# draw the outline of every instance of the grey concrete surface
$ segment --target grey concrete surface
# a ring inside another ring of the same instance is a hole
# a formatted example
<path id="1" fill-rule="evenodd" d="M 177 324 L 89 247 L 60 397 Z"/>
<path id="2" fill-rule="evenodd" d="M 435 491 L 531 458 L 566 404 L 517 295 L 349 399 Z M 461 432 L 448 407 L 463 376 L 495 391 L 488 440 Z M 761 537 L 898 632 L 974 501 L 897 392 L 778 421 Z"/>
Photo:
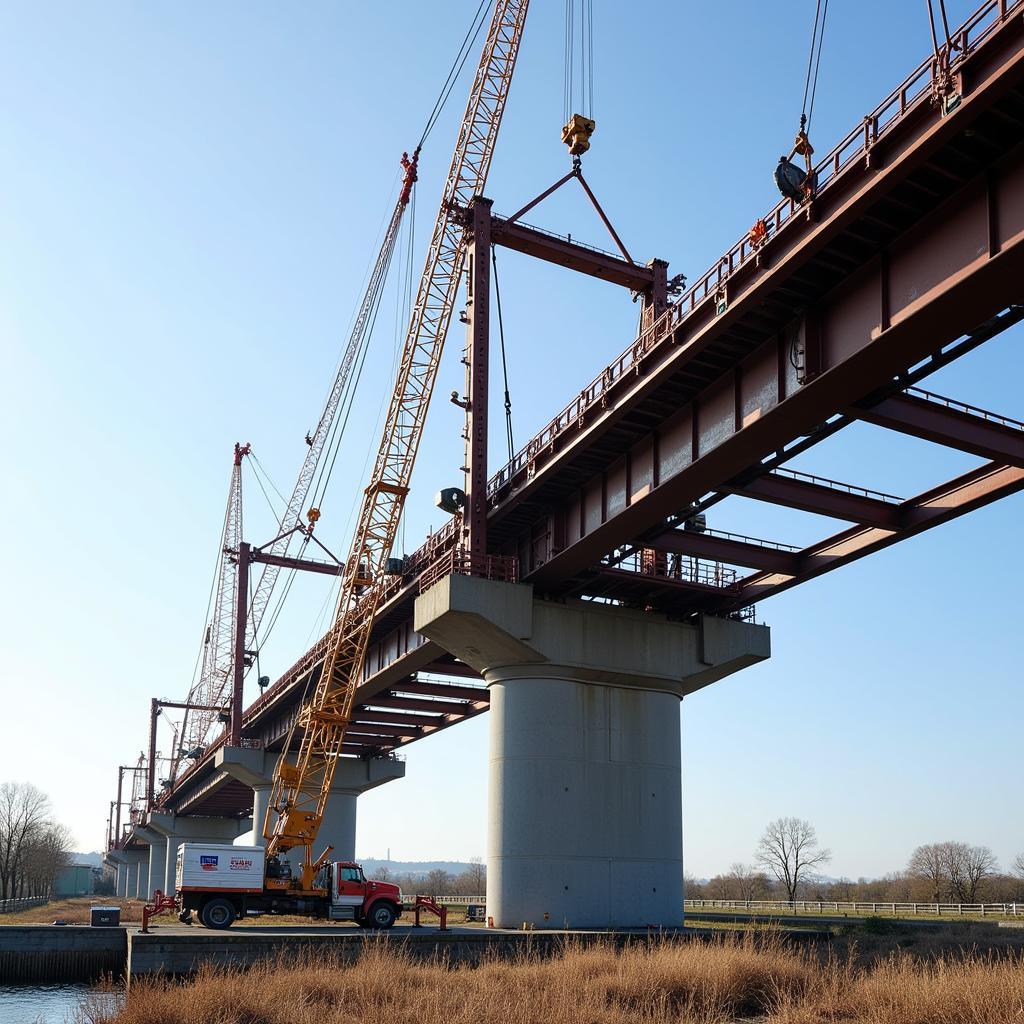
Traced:
<path id="1" fill-rule="evenodd" d="M 579 601 L 537 601 L 530 587 L 452 574 L 417 599 L 414 628 L 480 672 L 491 690 L 488 812 L 488 913 L 498 927 L 541 926 L 584 928 L 682 925 L 682 827 L 679 705 L 681 697 L 771 655 L 768 628 L 731 620 L 704 619 L 696 625 L 673 622 L 662 616 Z"/>

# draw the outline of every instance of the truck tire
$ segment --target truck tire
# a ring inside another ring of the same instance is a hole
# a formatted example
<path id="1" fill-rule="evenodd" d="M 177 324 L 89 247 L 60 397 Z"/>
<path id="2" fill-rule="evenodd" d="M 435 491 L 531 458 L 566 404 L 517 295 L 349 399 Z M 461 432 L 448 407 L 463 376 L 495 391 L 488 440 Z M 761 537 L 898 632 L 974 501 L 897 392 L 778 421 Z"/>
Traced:
<path id="1" fill-rule="evenodd" d="M 368 915 L 365 919 L 366 926 L 375 929 L 385 930 L 392 927 L 397 917 L 397 913 L 393 904 L 385 901 L 380 901 L 372 907 Z"/>
<path id="2" fill-rule="evenodd" d="M 237 916 L 237 912 L 233 903 L 225 898 L 214 898 L 203 905 L 199 915 L 202 924 L 206 927 L 212 929 L 227 929 L 233 924 Z"/>

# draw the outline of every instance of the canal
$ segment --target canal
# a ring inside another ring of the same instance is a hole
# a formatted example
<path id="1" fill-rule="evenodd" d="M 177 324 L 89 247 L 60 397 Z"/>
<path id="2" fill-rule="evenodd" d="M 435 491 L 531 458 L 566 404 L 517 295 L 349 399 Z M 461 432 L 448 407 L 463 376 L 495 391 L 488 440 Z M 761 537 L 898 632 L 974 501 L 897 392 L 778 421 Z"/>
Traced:
<path id="1" fill-rule="evenodd" d="M 91 986 L 82 984 L 39 986 L 0 986 L 0 1020 L 5 1024 L 93 1024 L 95 1010 L 109 1012 L 115 1010 L 123 997 L 121 992 L 96 992 Z M 93 1010 L 88 1015 L 85 1009 Z"/>

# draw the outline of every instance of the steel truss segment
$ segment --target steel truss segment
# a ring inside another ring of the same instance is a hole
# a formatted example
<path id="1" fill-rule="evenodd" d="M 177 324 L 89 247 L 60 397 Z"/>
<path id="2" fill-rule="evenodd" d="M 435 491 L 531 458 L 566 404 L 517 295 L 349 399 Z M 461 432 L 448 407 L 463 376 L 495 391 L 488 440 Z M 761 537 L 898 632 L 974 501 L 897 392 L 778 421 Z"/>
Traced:
<path id="1" fill-rule="evenodd" d="M 336 617 L 338 628 L 335 643 L 329 649 L 310 705 L 314 710 L 329 706 L 339 714 L 336 723 L 317 723 L 304 731 L 297 763 L 303 782 L 298 788 L 285 786 L 276 774 L 271 806 L 283 810 L 275 824 L 269 811 L 264 827 L 269 855 L 296 844 L 287 830 L 294 815 L 311 815 L 320 821 L 328 798 L 336 757 L 341 751 L 381 590 L 378 585 L 361 594 L 361 581 L 380 579 L 395 538 L 459 282 L 464 256 L 463 228 L 451 212 L 483 191 L 520 43 L 529 0 L 497 0 L 433 230 L 378 454 L 370 479 L 379 484 L 365 496 L 342 582 Z M 303 885 L 309 887 L 312 837 L 307 837 Z"/>

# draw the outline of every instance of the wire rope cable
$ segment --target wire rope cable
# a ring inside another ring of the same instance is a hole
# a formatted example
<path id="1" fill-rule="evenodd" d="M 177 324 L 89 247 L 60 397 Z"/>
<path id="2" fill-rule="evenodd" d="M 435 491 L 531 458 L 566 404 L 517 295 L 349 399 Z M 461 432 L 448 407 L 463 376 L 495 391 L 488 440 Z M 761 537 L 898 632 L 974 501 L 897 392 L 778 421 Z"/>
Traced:
<path id="1" fill-rule="evenodd" d="M 815 14 L 809 51 L 801 109 L 801 127 L 809 130 L 812 118 L 820 67 L 821 55 L 829 0 L 816 0 Z"/>
<path id="2" fill-rule="evenodd" d="M 499 331 L 500 347 L 503 376 L 505 420 L 509 463 L 514 459 L 514 445 L 512 419 L 512 406 L 510 396 L 508 376 L 505 338 L 496 253 L 496 248 L 492 246 L 492 261 Z"/>

